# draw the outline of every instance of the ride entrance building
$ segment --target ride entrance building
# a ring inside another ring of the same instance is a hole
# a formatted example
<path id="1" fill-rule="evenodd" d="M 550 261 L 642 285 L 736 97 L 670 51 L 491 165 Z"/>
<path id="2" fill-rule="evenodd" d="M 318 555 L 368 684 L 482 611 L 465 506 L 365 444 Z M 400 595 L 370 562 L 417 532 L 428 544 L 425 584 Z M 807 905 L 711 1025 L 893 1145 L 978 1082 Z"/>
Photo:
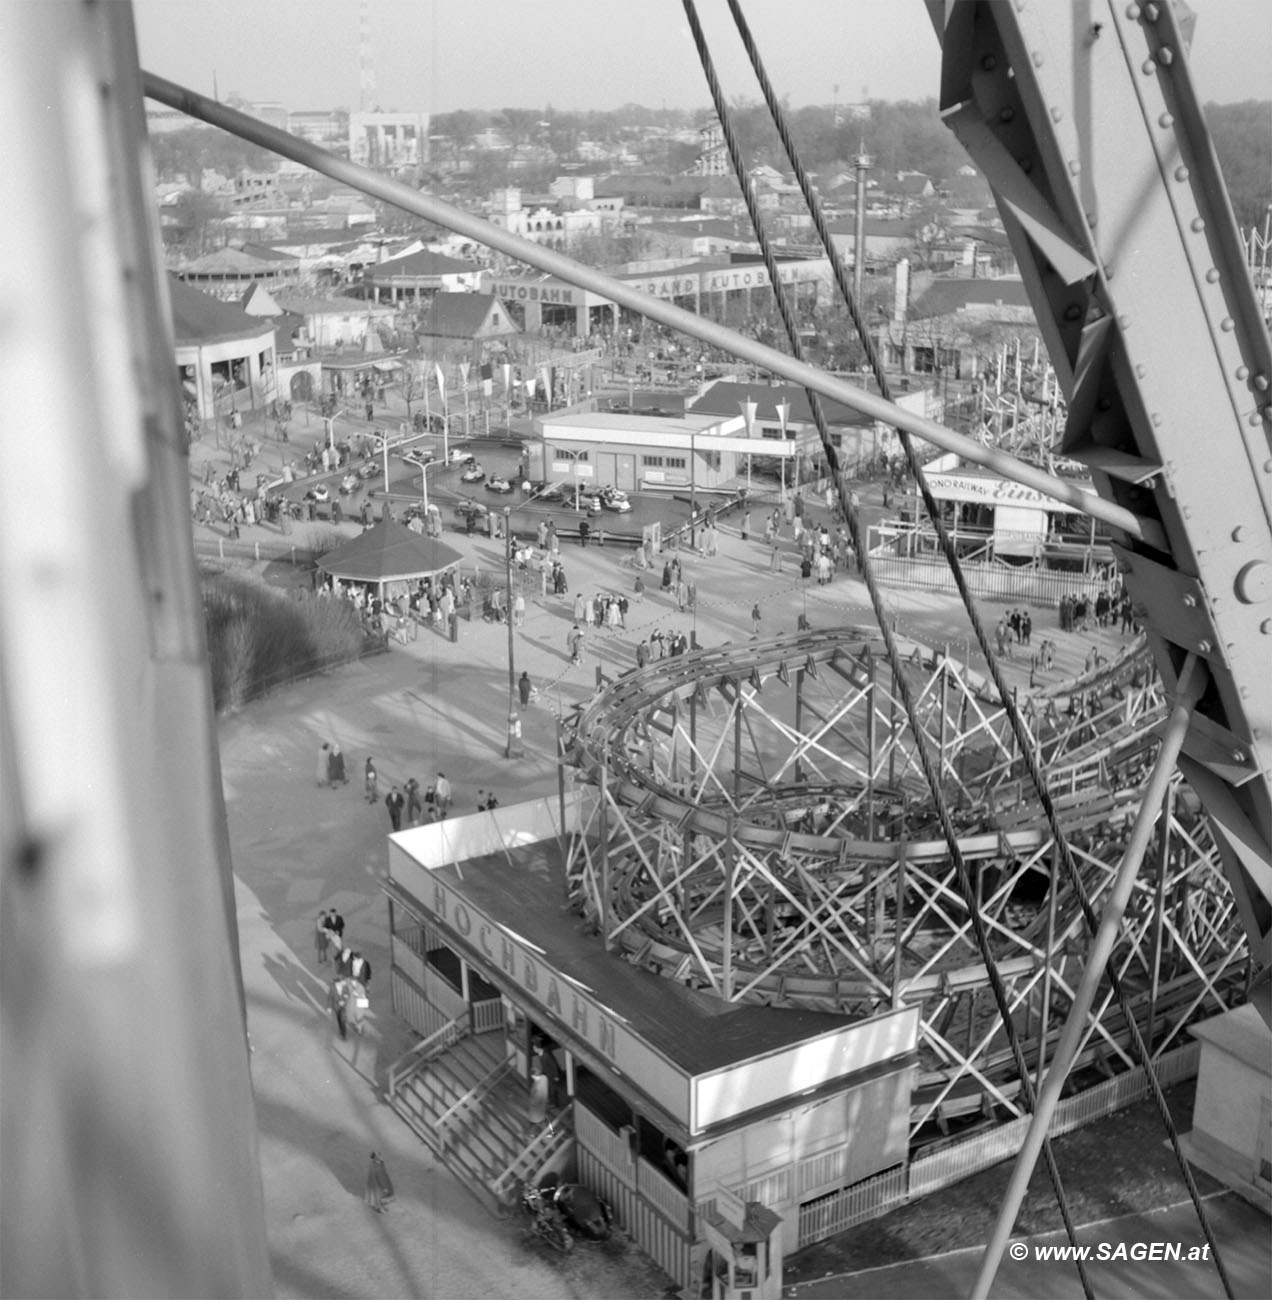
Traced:
<path id="1" fill-rule="evenodd" d="M 848 1185 L 904 1164 L 918 1012 L 903 1007 L 865 1018 L 723 1000 L 704 988 L 661 977 L 608 950 L 593 923 L 567 905 L 566 841 L 579 830 L 580 793 L 420 826 L 391 836 L 387 892 L 390 906 L 393 1007 L 422 1037 L 389 1073 L 394 1107 L 489 1205 L 511 1204 L 520 1183 L 552 1169 L 576 1177 L 610 1201 L 623 1228 L 683 1287 L 705 1278 L 718 1294 L 780 1294 L 781 1258 L 798 1244 L 801 1211 Z M 528 1105 L 530 1074 L 548 1055 L 552 1092 L 546 1112 L 535 1118 Z"/>

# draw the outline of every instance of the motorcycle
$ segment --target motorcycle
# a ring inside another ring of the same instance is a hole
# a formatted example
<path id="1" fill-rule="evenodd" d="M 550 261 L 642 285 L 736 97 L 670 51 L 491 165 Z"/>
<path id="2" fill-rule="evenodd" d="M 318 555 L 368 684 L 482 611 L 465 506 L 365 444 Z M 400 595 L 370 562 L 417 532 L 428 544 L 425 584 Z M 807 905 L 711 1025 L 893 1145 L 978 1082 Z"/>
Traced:
<path id="1" fill-rule="evenodd" d="M 535 1233 L 556 1250 L 567 1253 L 573 1249 L 574 1240 L 566 1225 L 563 1214 L 555 1202 L 554 1189 L 550 1185 L 543 1189 L 529 1183 L 523 1187 L 521 1198 L 522 1207 L 531 1219 L 531 1225 Z"/>
<path id="2" fill-rule="evenodd" d="M 611 1236 L 613 1225 L 613 1209 L 607 1201 L 583 1185 L 566 1183 L 557 1187 L 553 1195 L 554 1202 L 570 1225 L 582 1236 L 595 1241 L 605 1241 Z"/>
<path id="3" fill-rule="evenodd" d="M 589 1240 L 604 1241 L 611 1237 L 614 1216 L 611 1204 L 583 1185 L 572 1183 L 560 1184 L 553 1173 L 540 1186 L 527 1185 L 523 1192 L 523 1203 L 535 1219 L 535 1229 L 543 1234 L 548 1225 L 557 1223 L 571 1245 L 557 1247 L 567 1251 L 573 1245 L 569 1229 Z"/>

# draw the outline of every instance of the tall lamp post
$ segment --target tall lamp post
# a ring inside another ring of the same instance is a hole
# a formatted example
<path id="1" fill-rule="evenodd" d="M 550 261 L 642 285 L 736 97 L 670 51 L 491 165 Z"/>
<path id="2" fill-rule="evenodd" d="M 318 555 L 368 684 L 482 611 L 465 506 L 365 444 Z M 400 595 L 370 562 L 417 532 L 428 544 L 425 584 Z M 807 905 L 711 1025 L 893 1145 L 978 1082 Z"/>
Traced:
<path id="1" fill-rule="evenodd" d="M 784 399 L 777 404 L 776 408 L 779 419 L 782 453 L 780 460 L 781 485 L 780 498 L 781 505 L 785 506 L 786 494 L 785 468 L 787 431 L 788 420 L 791 407 L 789 401 Z"/>
<path id="2" fill-rule="evenodd" d="M 690 477 L 691 499 L 690 532 L 690 549 L 696 551 L 696 430 L 690 429 Z"/>
<path id="3" fill-rule="evenodd" d="M 463 386 L 464 418 L 464 429 L 466 438 L 471 437 L 470 416 L 470 402 L 468 380 L 470 367 L 470 363 L 466 360 L 459 363 L 459 369 Z"/>
<path id="4" fill-rule="evenodd" d="M 509 759 L 522 756 L 521 724 L 517 706 L 513 603 L 511 506 L 504 506 L 506 610 L 508 632 L 508 724 L 505 757 Z"/>

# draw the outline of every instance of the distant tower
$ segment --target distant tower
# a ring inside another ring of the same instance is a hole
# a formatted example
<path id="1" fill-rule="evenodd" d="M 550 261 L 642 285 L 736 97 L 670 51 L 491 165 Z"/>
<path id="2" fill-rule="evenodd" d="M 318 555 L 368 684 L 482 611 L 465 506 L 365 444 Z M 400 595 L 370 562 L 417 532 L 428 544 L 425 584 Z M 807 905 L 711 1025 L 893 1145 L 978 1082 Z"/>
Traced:
<path id="1" fill-rule="evenodd" d="M 365 113 L 374 111 L 377 107 L 376 80 L 370 28 L 370 0 L 360 0 L 359 27 L 360 110 Z"/>
<path id="2" fill-rule="evenodd" d="M 864 271 L 865 255 L 866 174 L 872 164 L 872 159 L 865 152 L 864 142 L 861 142 L 854 163 L 856 178 L 855 200 L 856 198 L 853 286 L 854 298 L 860 303 Z"/>

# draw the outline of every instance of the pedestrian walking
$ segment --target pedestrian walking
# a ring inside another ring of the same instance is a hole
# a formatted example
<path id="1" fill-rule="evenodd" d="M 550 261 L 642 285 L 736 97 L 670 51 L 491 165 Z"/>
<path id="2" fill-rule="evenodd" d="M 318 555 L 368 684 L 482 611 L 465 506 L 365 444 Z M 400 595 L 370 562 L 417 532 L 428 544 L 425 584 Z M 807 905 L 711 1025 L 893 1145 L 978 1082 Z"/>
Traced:
<path id="1" fill-rule="evenodd" d="M 347 1022 L 346 999 L 348 995 L 347 982 L 342 978 L 337 978 L 332 981 L 329 988 L 329 1003 L 334 1015 L 337 1031 L 342 1040 L 347 1040 Z"/>
<path id="2" fill-rule="evenodd" d="M 325 911 L 319 914 L 315 932 L 315 941 L 317 960 L 320 965 L 325 964 L 328 958 L 331 935 L 328 913 Z"/>
<path id="3" fill-rule="evenodd" d="M 748 541 L 751 529 L 751 513 L 749 509 L 743 513 L 741 521 L 741 540 Z"/>
<path id="4" fill-rule="evenodd" d="M 378 801 L 378 776 L 372 759 L 369 755 L 365 762 L 364 775 L 364 788 L 366 801 L 373 804 Z"/>
<path id="5" fill-rule="evenodd" d="M 518 681 L 518 691 L 522 712 L 526 709 L 530 700 L 533 687 L 527 671 L 523 671 Z"/>
<path id="6" fill-rule="evenodd" d="M 771 572 L 781 572 L 781 547 L 775 540 L 771 545 L 770 566 Z"/>
<path id="7" fill-rule="evenodd" d="M 423 808 L 419 783 L 414 777 L 407 779 L 404 789 L 406 800 L 405 814 L 407 823 L 411 826 L 417 826 L 421 821 Z"/>
<path id="8" fill-rule="evenodd" d="M 371 1152 L 364 1196 L 364 1202 L 378 1213 L 387 1213 L 390 1202 L 395 1199 L 395 1191 L 383 1159 L 375 1152 Z"/>
<path id="9" fill-rule="evenodd" d="M 325 741 L 321 746 L 318 755 L 316 773 L 316 779 L 319 787 L 326 787 L 329 783 L 329 765 L 330 745 Z"/>
<path id="10" fill-rule="evenodd" d="M 399 788 L 395 784 L 385 798 L 385 802 L 390 818 L 392 829 L 395 833 L 401 829 L 402 816 L 405 800 Z"/>
<path id="11" fill-rule="evenodd" d="M 585 519 L 579 523 L 579 539 L 581 547 L 586 548 L 591 531 L 591 527 L 589 521 Z"/>
<path id="12" fill-rule="evenodd" d="M 634 584 L 634 598 L 637 603 L 642 603 L 645 590 L 645 586 L 642 575 L 637 574 Z"/>
<path id="13" fill-rule="evenodd" d="M 329 777 L 332 785 L 343 785 L 348 783 L 348 779 L 344 756 L 338 744 L 332 741 L 329 763 Z"/>
<path id="14" fill-rule="evenodd" d="M 330 934 L 330 946 L 333 954 L 343 946 L 343 935 L 345 927 L 345 921 L 341 914 L 335 909 L 330 909 L 328 917 L 328 927 Z"/>
<path id="15" fill-rule="evenodd" d="M 762 617 L 759 605 L 754 603 L 751 613 L 751 617 L 753 629 L 752 636 L 758 638 L 761 628 Z"/>
<path id="16" fill-rule="evenodd" d="M 580 662 L 583 633 L 576 622 L 566 635 L 567 645 L 570 651 L 570 663 L 575 666 Z"/>

